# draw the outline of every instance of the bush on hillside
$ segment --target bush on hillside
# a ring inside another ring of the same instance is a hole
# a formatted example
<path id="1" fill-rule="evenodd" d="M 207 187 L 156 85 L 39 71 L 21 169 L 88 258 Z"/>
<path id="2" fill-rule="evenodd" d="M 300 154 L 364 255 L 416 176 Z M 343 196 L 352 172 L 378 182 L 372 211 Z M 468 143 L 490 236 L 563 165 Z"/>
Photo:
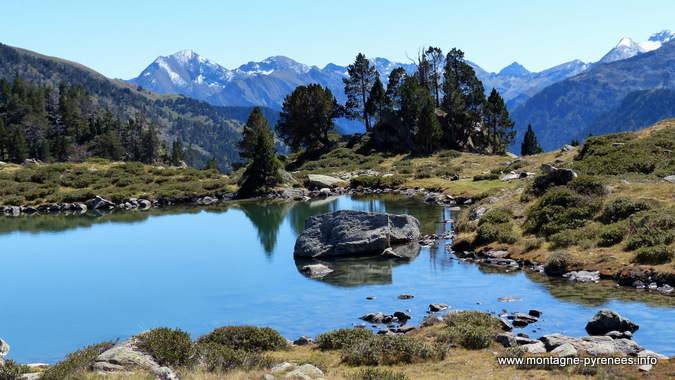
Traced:
<path id="1" fill-rule="evenodd" d="M 202 344 L 211 342 L 230 347 L 233 349 L 239 349 L 247 351 L 275 351 L 289 349 L 288 341 L 275 330 L 271 328 L 267 327 L 260 328 L 255 326 L 226 326 L 215 329 L 210 333 L 202 336 L 198 339 L 198 343 Z"/>
<path id="2" fill-rule="evenodd" d="M 137 340 L 137 347 L 143 351 L 149 354 L 162 366 L 185 366 L 189 364 L 190 360 L 194 354 L 194 347 L 190 335 L 186 332 L 179 329 L 172 330 L 165 327 L 161 327 L 145 332 L 136 336 Z"/>

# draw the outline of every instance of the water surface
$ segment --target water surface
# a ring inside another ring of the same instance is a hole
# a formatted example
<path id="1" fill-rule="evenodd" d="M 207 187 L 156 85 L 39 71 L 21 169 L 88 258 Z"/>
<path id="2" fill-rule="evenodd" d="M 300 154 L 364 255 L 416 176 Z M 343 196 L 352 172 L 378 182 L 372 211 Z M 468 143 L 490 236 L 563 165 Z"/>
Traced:
<path id="1" fill-rule="evenodd" d="M 445 302 L 453 308 L 500 312 L 504 308 L 525 313 L 533 307 L 543 312 L 542 321 L 523 330 L 533 336 L 559 332 L 582 337 L 586 323 L 602 306 L 612 309 L 642 326 L 634 339 L 646 348 L 674 356 L 675 297 L 614 288 L 611 283 L 594 286 L 573 285 L 533 273 L 497 271 L 459 261 L 442 246 L 421 249 L 417 257 L 406 262 L 367 258 L 352 258 L 328 261 L 337 271 L 321 279 L 311 279 L 298 272 L 304 263 L 293 259 L 293 246 L 306 217 L 341 209 L 351 209 L 411 214 L 420 219 L 423 233 L 441 232 L 445 228 L 441 221 L 450 217 L 448 210 L 398 195 L 329 198 L 311 202 L 265 203 L 250 201 L 198 208 L 121 212 L 101 214 L 0 217 L 0 274 L 3 286 L 0 337 L 12 345 L 8 358 L 22 363 L 35 362 L 53 363 L 81 347 L 106 340 L 124 339 L 147 329 L 159 327 L 181 328 L 196 338 L 220 326 L 245 324 L 272 327 L 291 340 L 361 323 L 358 317 L 376 311 L 387 313 L 409 310 L 415 324 L 421 322 L 430 303 Z M 522 301 L 500 304 L 498 297 L 520 297 Z M 413 300 L 398 300 L 398 294 L 414 294 Z"/>

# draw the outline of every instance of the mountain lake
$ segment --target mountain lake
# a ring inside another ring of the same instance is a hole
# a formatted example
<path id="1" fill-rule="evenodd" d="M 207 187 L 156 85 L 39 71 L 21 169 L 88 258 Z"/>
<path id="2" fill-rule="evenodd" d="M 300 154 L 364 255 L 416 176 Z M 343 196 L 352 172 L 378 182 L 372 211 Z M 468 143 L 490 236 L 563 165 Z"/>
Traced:
<path id="1" fill-rule="evenodd" d="M 380 311 L 386 314 L 409 310 L 414 326 L 423 320 L 431 303 L 446 303 L 453 309 L 475 309 L 494 313 L 539 310 L 543 313 L 540 321 L 513 332 L 525 332 L 534 338 L 555 332 L 577 337 L 586 335 L 585 324 L 601 308 L 610 308 L 641 326 L 633 339 L 647 349 L 670 356 L 675 355 L 675 296 L 617 286 L 609 280 L 596 284 L 579 284 L 529 271 L 510 271 L 461 261 L 446 249 L 447 240 L 429 248 L 422 247 L 417 257 L 409 261 L 396 261 L 380 258 L 348 258 L 323 260 L 336 271 L 316 280 L 303 275 L 299 269 L 308 262 L 293 259 L 295 239 L 303 230 L 306 217 L 344 209 L 410 214 L 420 219 L 422 233 L 440 233 L 451 226 L 441 222 L 453 216 L 447 208 L 423 203 L 420 199 L 391 194 L 335 197 L 304 202 L 239 201 L 200 207 L 173 207 L 143 211 L 90 212 L 80 215 L 38 215 L 0 218 L 0 272 L 3 290 L 0 335 L 11 347 L 7 358 L 20 363 L 55 363 L 81 347 L 107 340 L 125 339 L 148 329 L 160 327 L 179 328 L 196 338 L 224 325 L 270 326 L 291 340 L 363 323 L 358 317 Z M 515 302 L 499 302 L 500 297 L 523 298 Z M 413 299 L 397 299 L 402 294 L 414 295 Z"/>

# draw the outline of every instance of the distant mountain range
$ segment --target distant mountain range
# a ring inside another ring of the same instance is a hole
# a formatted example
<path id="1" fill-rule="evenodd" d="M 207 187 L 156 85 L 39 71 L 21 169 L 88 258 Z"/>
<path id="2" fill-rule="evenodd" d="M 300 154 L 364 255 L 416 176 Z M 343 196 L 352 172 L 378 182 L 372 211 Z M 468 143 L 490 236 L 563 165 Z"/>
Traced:
<path id="1" fill-rule="evenodd" d="M 318 83 L 331 89 L 339 102 L 344 104 L 346 100 L 342 79 L 347 77 L 347 67 L 331 63 L 322 68 L 306 65 L 283 56 L 270 57 L 260 62 L 249 62 L 231 70 L 224 67 L 187 49 L 169 56 L 160 56 L 136 77 L 129 81 L 149 90 L 164 94 L 181 94 L 219 106 L 266 106 L 280 111 L 285 96 L 292 92 L 297 86 Z M 484 85 L 487 93 L 495 87 L 504 99 L 509 109 L 513 111 L 542 90 L 554 84 L 585 72 L 596 64 L 573 60 L 539 72 L 531 72 L 521 65 L 515 62 L 496 73 L 487 72 L 475 63 L 469 62 Z M 651 36 L 649 41 L 639 44 L 628 38 L 623 39 L 597 63 L 609 63 L 643 54 L 657 49 L 675 38 L 675 33 L 665 30 Z M 384 58 L 371 58 L 371 62 L 379 72 L 382 80 L 386 84 L 389 73 L 396 67 L 403 67 L 410 75 L 417 69 L 413 63 L 392 62 Z M 362 132 L 363 125 L 340 119 L 339 123 L 345 133 Z"/>
<path id="2" fill-rule="evenodd" d="M 675 87 L 675 41 L 670 41 L 658 49 L 635 55 L 629 58 L 605 63 L 599 63 L 575 76 L 550 85 L 533 96 L 511 113 L 512 120 L 516 123 L 517 134 L 515 147 L 519 147 L 528 124 L 531 124 L 543 148 L 548 151 L 555 149 L 575 139 L 582 141 L 591 133 L 595 135 L 642 128 L 662 119 L 675 116 L 675 107 L 672 107 Z"/>

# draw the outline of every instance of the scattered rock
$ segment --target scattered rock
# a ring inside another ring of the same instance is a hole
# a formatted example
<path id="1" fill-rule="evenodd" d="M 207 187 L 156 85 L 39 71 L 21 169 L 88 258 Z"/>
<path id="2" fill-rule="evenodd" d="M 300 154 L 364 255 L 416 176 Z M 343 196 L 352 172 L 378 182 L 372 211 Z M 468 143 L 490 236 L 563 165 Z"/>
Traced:
<path id="1" fill-rule="evenodd" d="M 298 238 L 295 245 L 294 257 L 306 257 L 356 255 L 379 253 L 393 244 L 399 244 L 412 241 L 419 237 L 419 220 L 409 215 L 398 215 L 350 210 L 342 210 L 331 213 L 310 217 L 306 221 L 306 228 Z"/>
<path id="2" fill-rule="evenodd" d="M 563 273 L 563 277 L 567 278 L 571 282 L 598 282 L 600 279 L 599 271 L 571 271 L 564 274 Z"/>
<path id="3" fill-rule="evenodd" d="M 608 309 L 600 309 L 588 323 L 585 328 L 589 335 L 603 335 L 613 331 L 618 331 L 620 332 L 629 331 L 633 333 L 639 329 L 639 326 L 631 321 L 622 317 L 617 313 Z"/>
<path id="4" fill-rule="evenodd" d="M 311 345 L 315 343 L 313 339 L 310 337 L 302 336 L 294 341 L 293 340 L 293 345 L 300 346 L 302 346 Z"/>
<path id="5" fill-rule="evenodd" d="M 432 312 L 437 312 L 441 311 L 446 310 L 449 308 L 449 305 L 441 303 L 435 303 L 429 305 L 429 311 Z"/>
<path id="6" fill-rule="evenodd" d="M 513 347 L 517 344 L 515 335 L 513 333 L 507 332 L 505 333 L 496 334 L 495 339 L 496 342 L 506 348 Z"/>
<path id="7" fill-rule="evenodd" d="M 117 344 L 110 349 L 100 354 L 96 360 L 98 362 L 105 362 L 126 367 L 135 367 L 150 368 L 152 369 L 160 367 L 149 354 L 143 352 L 136 347 L 137 337 L 132 337 Z"/>
<path id="8" fill-rule="evenodd" d="M 551 351 L 551 354 L 561 357 L 578 357 L 578 351 L 570 344 L 568 342 L 557 347 Z"/>
<path id="9" fill-rule="evenodd" d="M 334 271 L 332 269 L 323 264 L 313 264 L 311 265 L 307 265 L 303 266 L 301 270 L 303 274 L 304 274 L 310 277 L 322 277 Z"/>
<path id="10" fill-rule="evenodd" d="M 393 316 L 399 320 L 400 322 L 404 322 L 413 318 L 408 314 L 400 311 L 397 311 L 393 313 Z"/>
<path id="11" fill-rule="evenodd" d="M 663 180 L 668 182 L 675 183 L 675 175 L 669 175 L 671 176 L 667 176 L 663 178 Z"/>
<path id="12" fill-rule="evenodd" d="M 167 367 L 160 367 L 153 369 L 150 373 L 150 375 L 153 376 L 158 379 L 167 380 L 179 380 L 178 376 L 176 374 L 171 368 Z"/>
<path id="13" fill-rule="evenodd" d="M 511 302 L 520 301 L 524 300 L 522 298 L 512 297 L 499 297 L 498 300 L 500 302 Z"/>
<path id="14" fill-rule="evenodd" d="M 335 187 L 336 183 L 343 182 L 341 179 L 325 175 L 312 174 L 308 174 L 308 183 L 310 188 L 330 188 Z"/>
<path id="15" fill-rule="evenodd" d="M 397 333 L 406 334 L 416 329 L 416 327 L 411 325 L 403 325 L 396 329 L 396 331 Z"/>
<path id="16" fill-rule="evenodd" d="M 545 347 L 543 343 L 539 341 L 534 343 L 528 344 L 523 344 L 522 347 L 526 349 L 528 353 L 535 354 L 543 354 L 547 352 Z"/>
<path id="17" fill-rule="evenodd" d="M 5 358 L 8 353 L 10 349 L 10 345 L 5 342 L 4 340 L 0 339 L 0 360 Z"/>
<path id="18" fill-rule="evenodd" d="M 476 207 L 470 214 L 469 217 L 469 221 L 475 221 L 480 219 L 483 215 L 487 213 L 488 210 L 484 207 L 482 206 L 478 206 L 480 207 Z"/>
<path id="19" fill-rule="evenodd" d="M 513 327 L 508 321 L 502 318 L 498 318 L 499 321 L 501 325 L 502 330 L 505 331 L 512 331 Z"/>
<path id="20" fill-rule="evenodd" d="M 616 350 L 613 345 L 609 344 L 598 344 L 586 350 L 587 353 L 592 356 L 604 356 L 613 354 L 617 351 Z"/>
<path id="21" fill-rule="evenodd" d="M 284 378 L 291 379 L 313 379 L 325 376 L 324 372 L 318 368 L 310 364 L 303 364 L 296 369 L 286 374 Z"/>
<path id="22" fill-rule="evenodd" d="M 632 333 L 629 331 L 619 332 L 621 331 L 612 331 L 605 334 L 605 336 L 607 336 L 613 339 L 632 339 Z"/>
<path id="23" fill-rule="evenodd" d="M 530 309 L 528 313 L 529 315 L 534 317 L 539 318 L 541 317 L 542 313 L 541 311 L 534 309 Z"/>
<path id="24" fill-rule="evenodd" d="M 115 207 L 115 204 L 111 201 L 103 198 L 97 195 L 94 199 L 90 200 L 87 204 L 87 207 L 91 209 L 106 209 L 104 208 L 110 209 Z"/>
<path id="25" fill-rule="evenodd" d="M 643 350 L 637 354 L 637 357 L 650 357 L 655 358 L 659 360 L 666 360 L 670 359 L 667 356 L 659 354 L 649 350 Z"/>
<path id="26" fill-rule="evenodd" d="M 650 372 L 652 370 L 653 366 L 651 364 L 648 364 L 644 365 L 638 366 L 638 370 L 642 372 Z"/>
<path id="27" fill-rule="evenodd" d="M 412 295 L 406 294 L 402 294 L 397 297 L 397 298 L 403 300 L 411 299 L 415 297 Z"/>
<path id="28" fill-rule="evenodd" d="M 617 339 L 612 341 L 613 345 L 616 350 L 625 356 L 635 357 L 639 352 L 644 351 L 644 348 L 632 340 L 626 339 Z"/>

